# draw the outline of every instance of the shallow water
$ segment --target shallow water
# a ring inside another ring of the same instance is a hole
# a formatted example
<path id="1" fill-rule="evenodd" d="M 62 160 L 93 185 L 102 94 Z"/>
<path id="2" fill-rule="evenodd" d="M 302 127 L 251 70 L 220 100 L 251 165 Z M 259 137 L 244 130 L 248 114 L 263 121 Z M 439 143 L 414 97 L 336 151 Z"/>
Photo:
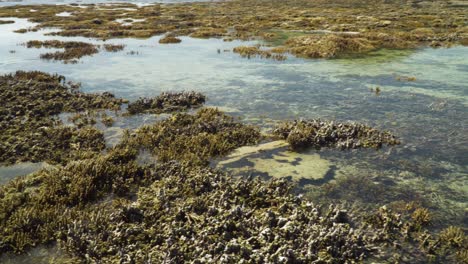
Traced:
<path id="1" fill-rule="evenodd" d="M 219 39 L 194 39 L 183 36 L 182 43 L 174 45 L 158 45 L 159 36 L 144 40 L 136 39 L 118 39 L 105 42 L 127 45 L 124 51 L 114 53 L 102 52 L 92 57 L 83 57 L 78 64 L 66 64 L 41 60 L 38 55 L 45 49 L 28 49 L 19 44 L 29 40 L 40 39 L 70 39 L 99 43 L 103 42 L 84 38 L 47 37 L 42 34 L 54 30 L 16 34 L 13 30 L 33 26 L 25 20 L 15 18 L 16 24 L 0 25 L 0 73 L 8 73 L 17 70 L 38 70 L 65 75 L 68 79 L 81 82 L 85 92 L 98 92 L 109 91 L 131 100 L 143 96 L 154 96 L 164 91 L 196 90 L 208 95 L 208 105 L 217 106 L 235 115 L 242 116 L 245 122 L 257 124 L 267 129 L 279 120 L 298 118 L 319 118 L 363 122 L 381 129 L 388 129 L 402 139 L 402 145 L 380 150 L 356 150 L 350 151 L 314 150 L 294 156 L 283 149 L 267 155 L 274 157 L 269 165 L 262 157 L 254 157 L 260 163 L 248 170 L 249 174 L 265 175 L 265 168 L 283 165 L 268 176 L 274 176 L 295 164 L 300 164 L 300 171 L 308 170 L 306 161 L 312 162 L 317 155 L 329 165 L 324 180 L 300 181 L 316 186 L 350 175 L 367 175 L 374 182 L 388 186 L 401 186 L 415 193 L 422 192 L 431 199 L 436 196 L 432 204 L 434 210 L 451 211 L 445 216 L 461 224 L 466 214 L 468 196 L 468 86 L 466 77 L 468 70 L 468 47 L 455 47 L 447 49 L 383 50 L 362 58 L 327 60 L 307 60 L 291 58 L 283 62 L 258 59 L 245 59 L 228 51 L 237 46 L 252 44 L 238 41 L 224 42 Z M 118 138 L 119 127 L 136 127 L 142 119 L 118 122 L 108 133 Z M 252 159 L 248 162 L 222 166 L 233 171 L 251 163 Z M 414 81 L 397 80 L 400 76 L 415 77 Z M 381 92 L 377 94 L 370 89 L 380 88 Z M 393 199 L 411 199 L 398 196 Z M 306 159 L 300 155 L 312 155 Z M 254 168 L 263 168 L 256 172 Z M 391 197 L 384 202 L 392 201 Z M 116 142 L 114 138 L 110 145 Z"/>
<path id="2" fill-rule="evenodd" d="M 124 3 L 131 3 L 139 5 L 149 5 L 153 3 L 173 3 L 196 2 L 208 2 L 205 0 L 124 0 L 126 1 L 118 0 L 0 0 L 0 6 L 25 5 L 53 4 L 59 5 L 74 4 L 101 4 Z"/>

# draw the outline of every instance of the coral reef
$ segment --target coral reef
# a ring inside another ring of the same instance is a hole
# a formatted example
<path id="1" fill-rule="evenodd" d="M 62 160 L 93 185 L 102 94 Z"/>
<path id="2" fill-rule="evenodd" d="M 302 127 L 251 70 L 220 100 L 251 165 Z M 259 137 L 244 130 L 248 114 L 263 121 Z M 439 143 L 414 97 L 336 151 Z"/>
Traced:
<path id="1" fill-rule="evenodd" d="M 313 120 L 297 120 L 290 122 L 285 122 L 277 126 L 273 132 L 276 137 L 287 140 L 292 149 L 296 150 L 311 147 L 321 148 L 322 147 L 333 147 L 343 149 L 366 148 L 380 148 L 383 144 L 392 145 L 399 144 L 399 140 L 394 137 L 391 133 L 385 131 L 383 132 L 365 125 L 356 123 L 344 123 L 332 122 Z"/>
<path id="2" fill-rule="evenodd" d="M 359 229 L 352 229 L 347 219 L 347 212 L 332 206 L 322 209 L 289 193 L 291 186 L 285 181 L 276 180 L 267 183 L 257 180 L 233 179 L 217 171 L 209 169 L 194 169 L 186 168 L 175 162 L 158 165 L 153 173 L 159 179 L 147 187 L 140 188 L 137 200 L 115 203 L 110 206 L 100 208 L 89 214 L 84 214 L 66 227 L 59 239 L 61 246 L 75 256 L 93 262 L 112 262 L 124 258 L 127 263 L 153 262 L 157 263 L 210 262 L 220 262 L 237 263 L 241 262 L 306 263 L 325 261 L 340 263 L 362 260 L 373 250 L 363 236 L 364 232 Z"/>
<path id="3" fill-rule="evenodd" d="M 41 54 L 40 57 L 41 59 L 62 61 L 65 63 L 77 63 L 79 59 L 85 56 L 91 56 L 99 52 L 100 45 L 97 45 L 85 42 L 71 41 L 48 40 L 44 41 L 35 40 L 31 40 L 23 44 L 28 48 L 47 48 L 64 49 L 64 51 L 59 51 Z M 123 50 L 125 47 L 125 45 L 119 44 L 105 44 L 101 46 L 108 52 L 117 52 Z"/>
<path id="4" fill-rule="evenodd" d="M 290 52 L 298 56 L 310 58 L 328 58 L 351 54 L 362 54 L 374 49 L 387 48 L 413 48 L 422 46 L 441 47 L 468 43 L 468 33 L 464 8 L 455 8 L 452 1 L 426 1 L 422 4 L 411 1 L 370 1 L 366 0 L 326 1 L 287 0 L 283 1 L 247 0 L 234 0 L 232 1 L 217 1 L 209 4 L 201 3 L 156 4 L 144 6 L 123 3 L 110 5 L 98 4 L 76 6 L 70 5 L 49 5 L 33 6 L 38 12 L 30 12 L 31 6 L 26 5 L 22 6 L 2 7 L 0 11 L 0 17 L 14 17 L 27 18 L 39 24 L 34 29 L 49 27 L 55 27 L 61 29 L 49 35 L 94 37 L 103 39 L 128 37 L 143 38 L 164 34 L 202 38 L 219 37 L 227 41 L 236 39 L 243 40 L 259 39 L 282 46 L 274 52 Z M 133 18 L 131 23 L 119 23 L 123 15 Z M 55 16 L 61 12 L 73 13 L 73 16 Z"/>
<path id="5" fill-rule="evenodd" d="M 152 98 L 141 98 L 134 102 L 129 103 L 127 111 L 128 110 L 129 114 L 146 113 L 155 113 L 153 114 L 168 113 L 178 111 L 183 111 L 187 110 L 191 108 L 196 108 L 201 107 L 205 102 L 206 98 L 203 94 L 192 91 L 189 92 L 165 92 L 156 97 Z"/>
<path id="6" fill-rule="evenodd" d="M 116 52 L 124 50 L 125 46 L 126 45 L 120 44 L 104 44 L 103 47 L 107 52 Z"/>
<path id="7" fill-rule="evenodd" d="M 104 112 L 101 116 L 101 122 L 107 127 L 111 127 L 113 125 L 114 121 L 114 119 L 110 116 L 109 116 L 105 113 Z"/>
<path id="8" fill-rule="evenodd" d="M 315 35 L 300 36 L 289 39 L 285 44 L 289 51 L 296 56 L 310 58 L 333 58 L 344 55 L 358 53 L 365 53 L 376 49 L 376 46 L 371 42 L 368 39 L 353 35 L 337 34 L 313 34 Z"/>
<path id="9" fill-rule="evenodd" d="M 138 181 L 144 174 L 144 170 L 138 167 L 133 160 L 137 152 L 115 150 L 104 156 L 72 162 L 63 167 L 44 169 L 36 173 L 23 178 L 16 179 L 0 187 L 0 253 L 11 252 L 21 252 L 37 245 L 54 241 L 56 236 L 64 227 L 86 211 L 84 205 L 102 198 L 111 193 L 118 196 L 128 195 L 131 184 Z"/>
<path id="10" fill-rule="evenodd" d="M 0 20 L 0 25 L 7 24 L 12 24 L 16 22 L 12 20 L 11 20 Z"/>
<path id="11" fill-rule="evenodd" d="M 0 76 L 0 97 L 4 103 L 0 106 L 0 163 L 14 163 L 20 161 L 47 161 L 53 163 L 61 162 L 83 154 L 87 152 L 99 153 L 105 146 L 102 132 L 92 127 L 87 127 L 85 122 L 79 128 L 60 126 L 60 121 L 53 116 L 63 112 L 77 112 L 92 109 L 119 109 L 124 100 L 115 98 L 111 93 L 95 94 L 86 94 L 79 91 L 79 84 L 70 83 L 66 84 L 64 76 L 52 75 L 41 72 L 27 72 L 19 71 L 14 74 Z"/>
<path id="12" fill-rule="evenodd" d="M 99 52 L 98 48 L 94 45 L 89 43 L 82 42 L 68 41 L 67 42 L 55 40 L 49 40 L 43 41 L 33 40 L 26 43 L 25 44 L 27 48 L 63 48 L 65 51 L 59 51 L 48 53 L 41 54 L 40 57 L 41 59 L 52 60 L 59 60 L 63 61 L 67 63 L 77 63 L 78 59 L 79 59 L 85 56 L 90 56 L 95 54 Z"/>
<path id="13" fill-rule="evenodd" d="M 135 133 L 126 135 L 119 147 L 126 148 L 148 149 L 161 161 L 179 160 L 194 165 L 207 165 L 210 158 L 215 156 L 224 155 L 238 147 L 257 143 L 261 138 L 259 129 L 255 127 L 236 122 L 234 118 L 227 115 L 216 109 L 209 108 L 205 108 L 200 110 L 194 115 L 183 113 L 176 114 L 167 119 L 150 126 L 144 126 L 138 129 Z"/>
<path id="14" fill-rule="evenodd" d="M 261 50 L 259 47 L 255 46 L 240 46 L 233 49 L 233 52 L 236 53 L 240 54 L 241 56 L 249 59 L 253 57 L 257 57 L 261 58 L 272 59 L 280 61 L 284 60 L 288 57 L 282 54 L 275 54 L 270 51 L 266 50 Z"/>
<path id="15" fill-rule="evenodd" d="M 181 39 L 171 35 L 168 35 L 163 37 L 159 40 L 160 45 L 161 44 L 176 44 L 181 42 L 182 41 Z"/>

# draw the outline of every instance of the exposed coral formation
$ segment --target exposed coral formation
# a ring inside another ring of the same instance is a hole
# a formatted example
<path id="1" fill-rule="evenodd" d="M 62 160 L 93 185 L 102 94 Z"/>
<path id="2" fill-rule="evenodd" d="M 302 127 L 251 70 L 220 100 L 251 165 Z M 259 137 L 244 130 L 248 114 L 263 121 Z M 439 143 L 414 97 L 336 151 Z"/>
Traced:
<path id="1" fill-rule="evenodd" d="M 104 44 L 103 47 L 107 52 L 116 52 L 124 50 L 125 46 L 126 45 L 120 44 Z"/>
<path id="2" fill-rule="evenodd" d="M 196 108 L 201 107 L 205 102 L 206 98 L 203 94 L 193 91 L 188 92 L 162 92 L 159 96 L 152 98 L 141 98 L 133 102 L 129 103 L 128 107 L 128 111 L 130 114 L 145 113 L 153 113 L 157 114 L 164 113 L 168 113 L 178 111 L 183 111 L 187 110 L 191 108 Z"/>
<path id="3" fill-rule="evenodd" d="M 340 123 L 332 121 L 313 120 L 297 120 L 290 122 L 285 122 L 277 126 L 277 127 L 272 133 L 280 138 L 288 141 L 292 149 L 300 149 L 308 147 L 314 147 L 318 148 L 325 147 L 334 147 L 342 149 L 367 148 L 380 148 L 383 144 L 392 145 L 399 144 L 399 140 L 390 133 L 386 131 L 382 132 L 366 125 L 355 123 Z"/>
<path id="4" fill-rule="evenodd" d="M 1 7 L 0 17 L 14 17 L 27 18 L 40 24 L 36 28 L 55 27 L 62 29 L 50 35 L 95 37 L 104 39 L 128 37 L 145 38 L 168 33 L 175 36 L 188 36 L 200 38 L 219 37 L 228 40 L 239 39 L 243 40 L 258 39 L 269 41 L 283 47 L 275 51 L 290 52 L 299 56 L 313 58 L 321 57 L 330 58 L 348 54 L 365 53 L 371 50 L 383 48 L 413 48 L 421 46 L 441 47 L 456 44 L 466 45 L 468 37 L 467 21 L 465 8 L 459 8 L 450 1 L 429 1 L 419 2 L 400 0 L 384 1 L 386 0 L 372 1 L 351 0 L 343 1 L 323 1 L 290 0 L 280 1 L 248 0 L 235 0 L 204 3 L 153 4 L 145 7 L 126 3 L 101 5 L 97 4 L 76 6 L 68 5 L 48 5 L 34 6 L 35 12 L 30 12 L 31 6 L 23 6 Z M 121 23 L 117 22 L 124 15 L 132 18 L 133 23 Z M 54 15 L 62 12 L 74 13 L 72 17 Z"/>
<path id="5" fill-rule="evenodd" d="M 107 127 L 111 127 L 114 123 L 114 119 L 110 116 L 105 113 L 104 112 L 101 116 L 101 122 Z"/>
<path id="6" fill-rule="evenodd" d="M 255 263 L 310 263 L 314 261 L 330 261 L 341 263 L 362 260 L 372 249 L 363 237 L 364 231 L 351 228 L 347 218 L 347 212 L 334 207 L 322 209 L 289 193 L 291 186 L 285 181 L 276 180 L 266 183 L 256 180 L 233 179 L 217 171 L 209 169 L 188 169 L 173 161 L 157 167 L 153 173 L 158 180 L 149 186 L 140 188 L 136 202 L 121 202 L 108 207 L 99 208 L 92 213 L 83 215 L 67 226 L 60 239 L 60 244 L 75 256 L 81 258 L 88 256 L 90 262 L 111 262 L 120 260 L 123 255 L 128 263 L 152 262 L 156 263 L 211 262 L 239 263 L 243 261 Z"/>
<path id="7" fill-rule="evenodd" d="M 314 58 L 333 58 L 344 55 L 360 53 L 365 53 L 377 49 L 378 46 L 366 38 L 358 36 L 346 34 L 313 34 L 315 35 L 300 36 L 289 39 L 285 44 L 289 52 L 299 57 Z"/>
<path id="8" fill-rule="evenodd" d="M 159 40 L 160 45 L 161 44 L 173 44 L 180 43 L 182 40 L 181 39 L 171 35 L 168 35 L 163 37 Z"/>
<path id="9" fill-rule="evenodd" d="M 53 116 L 63 112 L 76 112 L 88 109 L 119 109 L 123 100 L 115 98 L 111 93 L 95 94 L 86 94 L 79 91 L 79 85 L 71 83 L 65 84 L 64 76 L 52 75 L 41 72 L 25 72 L 19 71 L 14 74 L 0 76 L 0 97 L 3 102 L 0 106 L 0 163 L 14 163 L 18 161 L 48 161 L 54 163 L 63 161 L 90 151 L 99 153 L 104 147 L 104 140 L 102 132 L 91 127 L 76 128 L 61 126 L 59 121 Z"/>
<path id="10" fill-rule="evenodd" d="M 11 20 L 0 20 L 0 25 L 7 24 L 12 24 L 16 22 L 12 20 Z"/>
<path id="11" fill-rule="evenodd" d="M 240 46 L 233 49 L 233 52 L 236 53 L 240 54 L 241 56 L 249 59 L 255 57 L 278 60 L 279 61 L 285 60 L 287 58 L 285 55 L 281 54 L 275 54 L 272 52 L 268 50 L 263 50 L 256 46 Z"/>
<path id="12" fill-rule="evenodd" d="M 65 227 L 87 210 L 84 206 L 111 193 L 119 196 L 128 194 L 130 186 L 144 175 L 144 171 L 133 161 L 137 152 L 115 150 L 104 156 L 71 162 L 64 167 L 46 169 L 26 177 L 16 179 L 0 187 L 0 254 L 7 252 L 22 252 L 26 249 L 40 244 L 54 241 L 59 232 L 63 232 Z"/>
<path id="13" fill-rule="evenodd" d="M 426 228 L 434 223 L 431 211 L 418 205 L 382 207 L 376 212 L 361 208 L 318 204 L 292 192 L 294 186 L 283 180 L 264 181 L 257 179 L 234 177 L 208 166 L 213 157 L 224 155 L 239 147 L 258 143 L 262 138 L 259 128 L 245 124 L 214 108 L 205 108 L 193 113 L 174 113 L 166 119 L 125 134 L 121 143 L 103 153 L 104 143 L 101 132 L 89 126 L 97 121 L 87 112 L 96 109 L 118 109 L 124 101 L 109 94 L 84 94 L 79 91 L 79 85 L 65 82 L 64 77 L 40 72 L 19 72 L 0 77 L 0 97 L 4 102 L 0 107 L 0 162 L 49 160 L 64 163 L 0 185 L 0 255 L 25 252 L 35 247 L 56 242 L 69 255 L 72 263 L 150 263 L 214 262 L 219 263 L 353 263 L 366 261 L 416 262 L 466 263 L 468 255 L 466 230 L 452 225 L 438 233 L 429 233 Z M 275 135 L 288 141 L 295 149 L 308 146 L 323 147 L 354 148 L 398 144 L 398 140 L 388 132 L 382 132 L 361 124 L 328 122 L 317 120 L 299 120 L 278 125 Z M 128 107 L 135 113 L 156 113 L 182 111 L 203 105 L 205 96 L 195 93 L 166 94 L 152 99 L 142 99 Z M 341 182 L 339 187 L 362 193 L 361 199 L 378 201 L 384 187 L 358 177 Z M 286 144 L 282 141 L 244 149 L 232 157 L 242 159 L 244 154 L 264 152 Z M 54 116 L 63 112 L 81 112 L 71 118 L 77 127 L 63 127 Z M 157 159 L 157 163 L 144 164 L 138 160 L 142 150 L 149 150 Z M 297 154 L 291 159 L 277 155 L 278 162 L 309 161 Z M 319 187 L 344 196 L 342 189 L 324 185 Z M 101 114 L 102 123 L 112 124 L 112 116 Z M 377 196 L 369 198 L 362 189 L 370 189 Z"/>
<path id="14" fill-rule="evenodd" d="M 180 160 L 195 165 L 204 165 L 208 164 L 209 158 L 226 154 L 236 148 L 241 146 L 255 144 L 260 140 L 261 136 L 258 128 L 237 122 L 234 118 L 227 115 L 216 109 L 210 108 L 205 108 L 200 110 L 194 115 L 183 113 L 178 113 L 167 119 L 150 126 L 144 126 L 140 128 L 134 133 L 125 136 L 120 147 L 131 148 L 144 148 L 150 150 L 161 161 Z"/>
<path id="15" fill-rule="evenodd" d="M 43 41 L 34 40 L 26 42 L 26 47 L 31 48 L 63 48 L 65 51 L 58 51 L 54 52 L 46 53 L 40 55 L 41 59 L 52 60 L 61 60 L 68 63 L 77 63 L 77 60 L 85 56 L 89 56 L 95 54 L 99 52 L 98 48 L 94 45 L 89 43 L 81 42 L 69 41 L 65 42 L 56 40 L 49 40 Z"/>
<path id="16" fill-rule="evenodd" d="M 466 236 L 463 230 L 457 227 L 449 227 L 436 236 L 414 227 L 418 224 L 412 216 L 418 209 L 401 214 L 384 207 L 375 212 L 346 211 L 337 206 L 321 207 L 291 193 L 292 185 L 284 180 L 265 181 L 231 177 L 219 171 L 208 168 L 194 167 L 175 161 L 160 164 L 154 167 L 139 167 L 135 161 L 137 151 L 133 150 L 113 149 L 106 155 L 86 160 L 70 162 L 66 167 L 47 169 L 26 177 L 14 180 L 0 188 L 0 254 L 8 252 L 21 252 L 29 248 L 58 240 L 60 247 L 73 257 L 84 262 L 111 262 L 122 260 L 126 263 L 155 262 L 179 263 L 189 261 L 265 262 L 310 263 L 314 261 L 336 263 L 359 262 L 366 258 L 388 260 L 391 253 L 399 252 L 402 245 L 415 254 L 426 254 L 441 261 L 452 261 L 466 254 Z M 105 198 L 115 196 L 111 201 Z"/>
<path id="17" fill-rule="evenodd" d="M 71 41 L 48 40 L 44 41 L 32 40 L 25 43 L 26 48 L 47 48 L 64 49 L 63 51 L 59 51 L 41 54 L 40 57 L 41 59 L 50 60 L 57 60 L 62 61 L 66 63 L 77 63 L 79 59 L 85 56 L 90 56 L 98 53 L 99 51 L 100 45 L 97 45 L 85 42 Z M 117 44 L 118 45 L 110 44 L 104 44 L 103 47 L 105 51 L 112 52 L 116 52 L 120 51 L 124 49 L 125 45 Z"/>

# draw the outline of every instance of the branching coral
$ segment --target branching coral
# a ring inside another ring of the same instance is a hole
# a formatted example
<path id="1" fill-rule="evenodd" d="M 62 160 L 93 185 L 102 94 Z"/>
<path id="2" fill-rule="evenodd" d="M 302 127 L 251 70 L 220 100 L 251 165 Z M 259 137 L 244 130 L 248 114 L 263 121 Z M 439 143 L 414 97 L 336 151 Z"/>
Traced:
<path id="1" fill-rule="evenodd" d="M 0 162 L 14 163 L 18 161 L 48 161 L 53 163 L 60 162 L 82 155 L 86 152 L 92 152 L 99 153 L 105 146 L 102 132 L 90 127 L 77 128 L 61 126 L 59 121 L 53 116 L 63 112 L 76 112 L 91 109 L 118 109 L 124 100 L 115 98 L 111 93 L 95 94 L 87 94 L 79 92 L 79 84 L 64 84 L 64 76 L 52 75 L 40 72 L 24 72 L 20 71 L 14 74 L 0 76 L 0 97 L 3 103 L 0 107 Z"/>
<path id="2" fill-rule="evenodd" d="M 164 121 L 158 122 L 151 126 L 144 126 L 134 133 L 125 137 L 120 147 L 145 148 L 151 151 L 161 161 L 177 160 L 187 162 L 193 164 L 201 164 L 206 165 L 210 157 L 226 154 L 238 147 L 257 143 L 261 137 L 259 130 L 255 127 L 236 122 L 234 118 L 227 115 L 216 109 L 208 108 L 199 110 L 195 115 L 182 113 L 176 114 Z"/>
<path id="3" fill-rule="evenodd" d="M 342 149 L 363 148 L 361 147 L 374 148 L 380 148 L 383 144 L 392 145 L 399 144 L 399 142 L 390 132 L 382 132 L 365 125 L 356 123 L 346 123 L 330 122 L 319 120 L 294 120 L 296 121 L 281 123 L 273 132 L 273 134 L 288 141 L 292 149 L 299 149 L 309 147 L 334 147 Z"/>

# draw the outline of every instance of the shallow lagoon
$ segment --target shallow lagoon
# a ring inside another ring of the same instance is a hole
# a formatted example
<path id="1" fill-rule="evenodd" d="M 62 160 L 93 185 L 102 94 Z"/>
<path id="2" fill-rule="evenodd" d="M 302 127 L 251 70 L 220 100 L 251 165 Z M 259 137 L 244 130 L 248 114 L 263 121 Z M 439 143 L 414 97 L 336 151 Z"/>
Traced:
<path id="1" fill-rule="evenodd" d="M 276 121 L 297 118 L 317 118 L 364 122 L 382 129 L 388 129 L 401 138 L 402 145 L 377 151 L 373 150 L 338 151 L 334 150 L 310 150 L 299 155 L 288 152 L 285 147 L 265 151 L 229 164 L 222 162 L 218 165 L 235 173 L 259 175 L 266 177 L 276 176 L 278 170 L 270 174 L 263 168 L 278 167 L 286 174 L 285 168 L 299 167 L 301 171 L 307 171 L 308 160 L 322 161 L 323 181 L 315 173 L 312 179 L 298 180 L 314 199 L 323 194 L 321 188 L 324 184 L 349 177 L 361 177 L 394 193 L 382 195 L 371 194 L 372 190 L 361 189 L 358 194 L 350 190 L 349 195 L 330 196 L 331 199 L 359 201 L 366 203 L 384 203 L 402 200 L 424 199 L 438 215 L 437 221 L 448 221 L 466 226 L 465 220 L 468 192 L 468 108 L 468 88 L 466 76 L 468 69 L 468 47 L 456 47 L 445 49 L 424 49 L 405 51 L 383 50 L 361 58 L 326 60 L 307 60 L 292 58 L 282 62 L 259 59 L 245 59 L 229 51 L 235 46 L 251 44 L 238 41 L 224 42 L 220 39 L 196 39 L 184 37 L 179 45 L 158 45 L 159 36 L 144 40 L 134 39 L 115 39 L 104 43 L 126 44 L 125 50 L 117 53 L 102 52 L 92 57 L 83 57 L 78 64 L 66 64 L 41 60 L 39 56 L 43 49 L 28 49 L 20 44 L 29 40 L 44 39 L 76 40 L 97 43 L 104 42 L 85 38 L 46 37 L 42 34 L 53 30 L 16 34 L 13 30 L 33 26 L 25 20 L 15 19 L 16 23 L 0 25 L 0 74 L 21 70 L 38 70 L 65 75 L 70 80 L 82 82 L 84 92 L 99 92 L 108 91 L 132 100 L 142 96 L 153 96 L 165 91 L 195 90 L 207 94 L 209 106 L 215 106 L 240 117 L 246 122 L 257 124 L 268 130 Z M 135 119 L 118 121 L 108 132 L 111 136 L 117 134 L 116 129 L 138 127 L 144 119 L 149 122 L 154 119 L 141 116 Z M 11 167 L 0 171 L 0 178 L 13 178 Z M 415 77 L 416 81 L 398 80 L 399 76 Z M 24 174 L 26 170 L 22 167 L 17 174 Z M 371 90 L 377 87 L 381 90 L 378 94 Z M 297 180 L 297 175 L 285 175 Z M 311 164 L 310 169 L 316 168 L 318 164 Z M 260 161 L 255 167 L 253 161 Z"/>

